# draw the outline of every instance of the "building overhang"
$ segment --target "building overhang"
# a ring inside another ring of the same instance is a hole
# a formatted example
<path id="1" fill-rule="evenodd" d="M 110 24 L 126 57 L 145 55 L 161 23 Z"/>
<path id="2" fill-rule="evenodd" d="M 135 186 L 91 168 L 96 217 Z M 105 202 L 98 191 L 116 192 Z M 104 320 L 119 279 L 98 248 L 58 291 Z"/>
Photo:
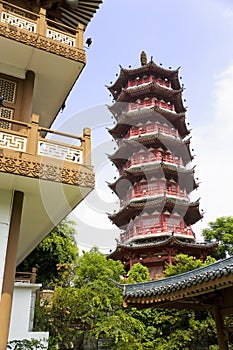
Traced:
<path id="1" fill-rule="evenodd" d="M 59 222 L 67 216 L 87 195 L 94 187 L 94 173 L 91 165 L 90 152 L 90 129 L 85 128 L 82 137 L 80 137 L 50 130 L 51 133 L 56 134 L 65 138 L 70 137 L 80 142 L 80 146 L 62 143 L 51 139 L 46 139 L 40 136 L 40 133 L 48 130 L 38 126 L 38 116 L 33 115 L 31 124 L 12 120 L 11 122 L 12 128 L 20 125 L 22 130 L 18 131 L 4 129 L 0 129 L 0 189 L 10 192 L 19 191 L 24 193 L 24 199 L 17 259 L 17 263 L 21 262 Z"/>
<path id="2" fill-rule="evenodd" d="M 86 63 L 86 58 L 83 41 L 83 37 L 85 26 L 77 22 L 77 27 L 73 28 L 62 24 L 59 25 L 47 18 L 45 9 L 41 9 L 38 13 L 29 11 L 25 8 L 20 8 L 11 3 L 7 4 L 0 1 L 0 36 L 1 54 L 0 73 L 22 79 L 25 79 L 27 70 L 35 73 L 35 78 L 33 95 L 32 100 L 32 113 L 40 114 L 40 121 L 42 126 L 46 127 L 50 127 L 58 113 L 64 105 L 66 99 Z"/>
<path id="3" fill-rule="evenodd" d="M 47 169 L 47 173 L 48 179 L 31 177 L 6 173 L 0 173 L 1 189 L 9 191 L 19 191 L 24 192 L 24 199 L 18 252 L 17 257 L 17 264 L 21 262 L 51 231 L 61 220 L 65 217 L 90 193 L 94 186 L 94 177 L 92 170 L 88 169 L 84 166 L 80 165 L 76 175 L 79 185 L 77 186 L 66 183 L 55 181 L 51 178 L 56 175 L 56 171 L 51 175 L 51 170 L 56 170 L 56 165 L 50 165 Z M 85 179 L 89 177 L 89 182 L 87 186 Z M 62 171 L 66 172 L 65 166 Z M 13 167 L 13 163 L 10 165 Z M 92 177 L 92 186 L 91 184 Z"/>

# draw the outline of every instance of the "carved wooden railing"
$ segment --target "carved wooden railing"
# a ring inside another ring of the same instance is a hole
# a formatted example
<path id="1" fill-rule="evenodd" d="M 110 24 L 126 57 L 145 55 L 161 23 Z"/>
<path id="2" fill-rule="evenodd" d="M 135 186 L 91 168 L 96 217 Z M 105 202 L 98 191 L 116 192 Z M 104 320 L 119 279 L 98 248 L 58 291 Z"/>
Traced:
<path id="1" fill-rule="evenodd" d="M 14 120 L 7 121 L 11 125 L 11 129 L 0 128 L 0 148 L 15 151 L 32 155 L 41 156 L 60 159 L 60 160 L 80 164 L 91 165 L 90 148 L 90 128 L 85 128 L 83 132 L 83 136 L 78 136 L 49 129 L 39 126 L 39 116 L 35 114 L 32 115 L 31 123 L 27 123 Z M 63 143 L 47 138 L 41 136 L 42 133 L 58 135 L 65 138 L 71 138 L 80 143 L 79 146 Z M 6 123 L 6 119 L 4 118 L 0 118 L 0 122 Z"/>
<path id="2" fill-rule="evenodd" d="M 184 236 L 192 238 L 194 235 L 192 228 L 189 226 L 186 227 L 182 225 L 178 226 L 173 225 L 165 223 L 160 223 L 162 224 L 156 224 L 152 226 L 148 227 L 144 226 L 139 227 L 135 225 L 131 225 L 127 230 L 120 235 L 121 242 L 124 242 L 131 239 L 135 237 L 142 236 L 155 235 L 159 236 L 164 235 Z"/>
<path id="3" fill-rule="evenodd" d="M 5 1 L 0 1 L 0 23 L 7 25 L 11 29 L 21 30 L 35 36 L 46 38 L 48 41 L 51 40 L 70 47 L 83 50 L 83 39 L 84 27 L 82 24 L 78 24 L 78 27 L 75 29 L 66 25 L 57 22 L 47 18 L 45 9 L 41 8 L 39 13 L 32 12 L 25 9 L 9 3 Z M 31 40 L 31 45 L 34 45 L 33 40 Z"/>
<path id="4" fill-rule="evenodd" d="M 36 274 L 37 270 L 34 266 L 32 269 L 32 272 L 20 272 L 16 271 L 15 276 L 15 282 L 32 283 L 36 283 Z"/>

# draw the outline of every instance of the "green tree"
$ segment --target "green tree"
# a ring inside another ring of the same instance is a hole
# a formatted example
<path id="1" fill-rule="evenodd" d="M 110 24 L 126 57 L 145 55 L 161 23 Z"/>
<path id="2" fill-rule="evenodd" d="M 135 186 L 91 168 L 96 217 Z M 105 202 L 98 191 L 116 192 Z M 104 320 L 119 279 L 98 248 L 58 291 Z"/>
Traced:
<path id="1" fill-rule="evenodd" d="M 99 252 L 97 248 L 93 248 L 90 252 L 85 253 L 77 259 L 76 275 L 73 281 L 73 286 L 65 287 L 59 287 L 55 289 L 52 307 L 49 308 L 45 305 L 36 321 L 36 326 L 37 330 L 49 326 L 50 336 L 50 350 L 59 343 L 59 348 L 64 349 L 72 346 L 76 349 L 83 349 L 84 344 L 91 343 L 90 348 L 94 350 L 98 347 L 98 342 L 103 341 L 111 341 L 111 349 L 142 349 L 141 341 L 144 331 L 144 324 L 125 313 L 122 307 L 123 298 L 121 290 L 115 286 L 111 279 L 121 281 L 124 274 L 123 264 L 119 261 L 108 259 L 103 254 Z"/>
<path id="2" fill-rule="evenodd" d="M 214 221 L 209 223 L 207 228 L 202 231 L 204 237 L 207 242 L 209 242 L 213 241 L 218 242 L 218 246 L 216 250 L 214 250 L 212 254 L 215 258 L 220 259 L 221 259 L 233 254 L 233 217 L 231 216 L 228 216 L 224 217 L 220 217 L 218 218 Z"/>
<path id="3" fill-rule="evenodd" d="M 145 328 L 144 336 L 142 341 L 143 349 L 148 350 L 178 350 L 182 349 L 187 350 L 209 350 L 210 345 L 217 345 L 217 340 L 216 335 L 215 322 L 212 314 L 205 311 L 183 310 L 175 310 L 151 308 L 150 309 L 140 310 L 134 308 L 128 311 L 131 316 L 137 319 L 144 324 Z M 212 257 L 208 257 L 205 263 L 184 254 L 178 254 L 174 260 L 175 265 L 167 265 L 165 271 L 165 276 L 167 277 L 186 272 L 206 265 L 215 261 Z M 202 340 L 200 344 L 200 339 Z"/>
<path id="4" fill-rule="evenodd" d="M 37 282 L 45 285 L 52 285 L 61 283 L 65 283 L 66 279 L 70 274 L 70 266 L 76 262 L 78 257 L 78 248 L 74 236 L 75 231 L 73 222 L 67 219 L 61 222 L 28 256 L 17 268 L 17 271 L 31 271 L 32 266 L 37 268 Z"/>
<path id="5" fill-rule="evenodd" d="M 215 259 L 209 256 L 207 258 L 205 262 L 204 263 L 200 260 L 195 258 L 196 257 L 185 255 L 187 254 L 178 254 L 173 260 L 173 265 L 166 264 L 165 270 L 164 273 L 166 277 L 171 276 L 172 276 L 190 271 L 210 264 L 214 262 L 216 260 Z"/>
<path id="6" fill-rule="evenodd" d="M 129 271 L 127 280 L 126 282 L 130 284 L 135 283 L 145 282 L 150 280 L 150 276 L 148 268 L 140 263 L 135 263 L 130 271 Z"/>

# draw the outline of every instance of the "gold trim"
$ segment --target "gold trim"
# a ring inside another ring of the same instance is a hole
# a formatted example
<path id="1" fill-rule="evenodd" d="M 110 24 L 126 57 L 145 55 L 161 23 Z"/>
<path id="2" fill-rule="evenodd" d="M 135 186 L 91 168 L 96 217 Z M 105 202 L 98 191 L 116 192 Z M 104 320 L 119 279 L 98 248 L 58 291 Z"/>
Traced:
<path id="1" fill-rule="evenodd" d="M 30 177 L 31 178 L 35 178 L 43 180 L 47 180 L 71 185 L 87 187 L 94 188 L 95 182 L 95 177 L 91 167 L 85 166 L 81 164 L 74 166 L 68 164 L 64 161 L 59 161 L 50 159 L 45 161 L 45 158 L 40 156 L 26 155 L 25 156 L 17 152 L 8 155 L 0 154 L 0 172 L 5 173 Z"/>
<path id="2" fill-rule="evenodd" d="M 43 36 L 22 30 L 18 27 L 2 23 L 0 23 L 0 36 L 3 36 L 7 38 L 15 40 L 24 44 L 38 48 L 48 52 L 53 53 L 60 56 L 77 61 L 82 61 L 80 62 L 86 63 L 86 58 L 85 51 L 79 48 L 72 47 L 54 40 L 47 38 Z"/>

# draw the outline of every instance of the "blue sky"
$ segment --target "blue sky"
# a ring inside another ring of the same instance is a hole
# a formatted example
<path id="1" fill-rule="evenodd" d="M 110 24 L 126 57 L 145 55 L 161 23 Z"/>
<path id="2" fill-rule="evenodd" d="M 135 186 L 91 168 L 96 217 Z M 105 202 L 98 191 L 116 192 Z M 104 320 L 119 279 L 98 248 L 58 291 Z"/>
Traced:
<path id="1" fill-rule="evenodd" d="M 118 199 L 112 196 L 104 181 L 111 182 L 116 175 L 105 154 L 114 152 L 115 145 L 106 131 L 106 127 L 113 127 L 113 122 L 104 105 L 112 103 L 105 85 L 116 79 L 116 75 L 119 71 L 119 64 L 126 68 L 130 65 L 134 67 L 139 66 L 139 57 L 142 50 L 146 51 L 148 58 L 152 57 L 157 64 L 162 63 L 164 67 L 180 68 L 180 75 L 185 88 L 183 96 L 186 101 L 188 121 L 192 130 L 191 148 L 194 148 L 196 156 L 193 162 L 196 167 L 196 175 L 201 182 L 200 188 L 192 195 L 193 199 L 201 198 L 201 207 L 205 213 L 205 218 L 193 228 L 198 235 L 208 222 L 222 215 L 232 215 L 232 150 L 233 114 L 231 105 L 233 98 L 233 4 L 231 0 L 104 0 L 103 4 L 87 28 L 85 36 L 93 38 L 93 43 L 87 51 L 87 64 L 68 98 L 66 108 L 59 116 L 54 127 L 63 129 L 80 134 L 85 125 L 93 128 L 93 159 L 97 176 L 96 189 L 74 212 L 74 219 L 77 223 L 78 241 L 83 248 L 97 245 L 102 249 L 114 246 L 114 239 L 118 234 L 116 227 L 109 222 L 105 213 L 114 209 Z"/>

